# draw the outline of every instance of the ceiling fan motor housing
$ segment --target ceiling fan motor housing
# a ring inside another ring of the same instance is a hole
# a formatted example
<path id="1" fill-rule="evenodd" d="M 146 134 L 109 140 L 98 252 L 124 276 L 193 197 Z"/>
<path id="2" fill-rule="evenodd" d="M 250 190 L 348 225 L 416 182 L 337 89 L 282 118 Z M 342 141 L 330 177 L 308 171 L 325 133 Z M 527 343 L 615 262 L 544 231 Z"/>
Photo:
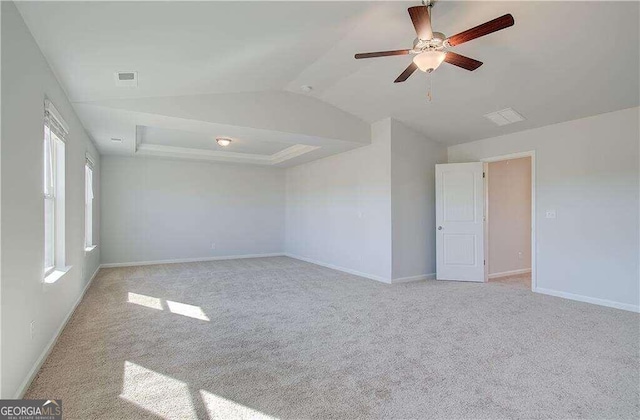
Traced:
<path id="1" fill-rule="evenodd" d="M 444 41 L 446 37 L 443 33 L 439 32 L 433 32 L 433 38 L 429 40 L 422 40 L 418 38 L 414 39 L 413 48 L 410 52 L 414 54 L 418 54 L 426 51 L 441 50 L 444 48 Z"/>

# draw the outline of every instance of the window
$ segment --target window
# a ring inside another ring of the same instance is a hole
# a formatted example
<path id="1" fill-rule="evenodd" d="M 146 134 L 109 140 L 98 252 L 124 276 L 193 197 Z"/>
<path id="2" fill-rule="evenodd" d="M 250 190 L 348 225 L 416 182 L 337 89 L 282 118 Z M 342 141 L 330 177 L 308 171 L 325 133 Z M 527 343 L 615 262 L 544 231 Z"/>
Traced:
<path id="1" fill-rule="evenodd" d="M 87 155 L 85 167 L 85 249 L 88 251 L 93 248 L 93 200 L 94 196 L 93 191 L 93 160 Z"/>
<path id="2" fill-rule="evenodd" d="M 55 108 L 49 101 L 45 101 L 44 138 L 44 246 L 44 271 L 45 281 L 56 270 L 63 271 L 65 266 L 65 231 L 64 227 L 65 219 L 65 140 L 68 130 L 66 125 Z"/>

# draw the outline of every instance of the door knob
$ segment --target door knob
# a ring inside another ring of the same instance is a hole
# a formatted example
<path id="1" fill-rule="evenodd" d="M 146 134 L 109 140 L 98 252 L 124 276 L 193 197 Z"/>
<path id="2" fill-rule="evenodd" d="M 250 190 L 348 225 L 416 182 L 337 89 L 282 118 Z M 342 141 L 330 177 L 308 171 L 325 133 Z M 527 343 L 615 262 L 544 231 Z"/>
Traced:
<path id="1" fill-rule="evenodd" d="M 444 228 L 442 226 L 438 226 L 438 230 L 442 230 Z"/>

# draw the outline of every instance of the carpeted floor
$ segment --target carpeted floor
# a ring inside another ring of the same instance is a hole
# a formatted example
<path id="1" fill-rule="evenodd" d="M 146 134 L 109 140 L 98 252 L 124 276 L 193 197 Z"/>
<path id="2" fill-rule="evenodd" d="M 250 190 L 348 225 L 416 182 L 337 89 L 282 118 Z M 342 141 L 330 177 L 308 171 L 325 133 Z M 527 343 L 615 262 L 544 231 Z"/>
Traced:
<path id="1" fill-rule="evenodd" d="M 527 273 L 525 274 L 521 274 L 490 279 L 489 282 L 494 283 L 498 283 L 527 290 L 531 290 L 531 273 Z"/>
<path id="2" fill-rule="evenodd" d="M 388 285 L 283 257 L 107 269 L 102 269 L 27 394 L 27 398 L 62 398 L 66 419 L 208 418 L 213 419 L 274 417 L 283 418 L 359 419 L 458 418 L 571 418 L 630 419 L 639 417 L 639 341 L 640 319 L 638 314 L 541 295 L 499 283 L 478 284 L 430 281 Z"/>

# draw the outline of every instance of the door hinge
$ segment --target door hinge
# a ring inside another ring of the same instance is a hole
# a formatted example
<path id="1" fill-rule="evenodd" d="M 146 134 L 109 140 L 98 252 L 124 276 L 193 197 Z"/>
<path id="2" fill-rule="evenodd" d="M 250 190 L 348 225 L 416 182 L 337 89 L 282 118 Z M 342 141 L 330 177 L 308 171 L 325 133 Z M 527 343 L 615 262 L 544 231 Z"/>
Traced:
<path id="1" fill-rule="evenodd" d="M 483 178 L 487 177 L 486 176 L 485 172 L 483 172 Z"/>
<path id="2" fill-rule="evenodd" d="M 483 260 L 483 265 L 486 265 L 486 260 Z"/>

